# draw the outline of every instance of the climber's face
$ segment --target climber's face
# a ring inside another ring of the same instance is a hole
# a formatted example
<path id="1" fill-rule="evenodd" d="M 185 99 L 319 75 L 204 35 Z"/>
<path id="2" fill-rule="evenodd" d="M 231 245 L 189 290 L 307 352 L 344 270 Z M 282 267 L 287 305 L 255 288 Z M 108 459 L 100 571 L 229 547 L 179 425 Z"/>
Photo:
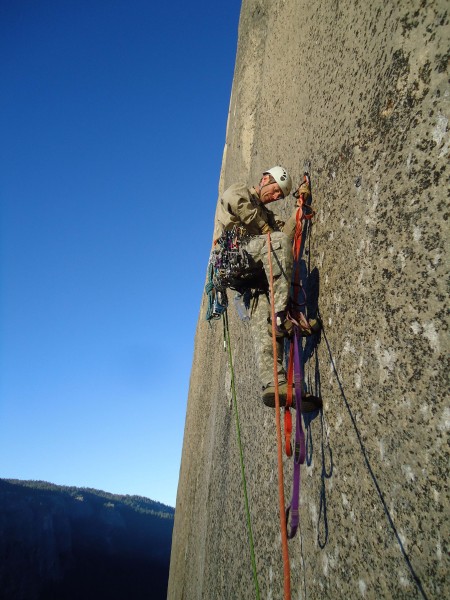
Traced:
<path id="1" fill-rule="evenodd" d="M 282 192 L 279 186 L 276 182 L 270 183 L 270 175 L 264 175 L 260 182 L 259 191 L 260 199 L 263 204 L 267 204 L 280 199 L 284 197 Z"/>

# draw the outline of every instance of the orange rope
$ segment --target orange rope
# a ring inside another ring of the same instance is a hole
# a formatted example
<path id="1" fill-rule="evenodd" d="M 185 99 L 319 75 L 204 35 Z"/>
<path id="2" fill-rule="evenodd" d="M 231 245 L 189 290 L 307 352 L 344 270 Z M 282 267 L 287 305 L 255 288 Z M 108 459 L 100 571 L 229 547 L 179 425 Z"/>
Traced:
<path id="1" fill-rule="evenodd" d="M 282 457 L 282 442 L 280 416 L 280 407 L 277 362 L 277 356 L 275 312 L 273 286 L 273 276 L 271 252 L 271 241 L 270 232 L 267 233 L 268 252 L 271 311 L 272 335 L 274 366 L 275 404 L 277 443 L 279 503 L 280 507 L 280 520 L 284 574 L 284 600 L 291 600 L 290 577 L 290 569 L 287 536 L 287 530 L 285 509 L 284 488 L 283 468 Z"/>

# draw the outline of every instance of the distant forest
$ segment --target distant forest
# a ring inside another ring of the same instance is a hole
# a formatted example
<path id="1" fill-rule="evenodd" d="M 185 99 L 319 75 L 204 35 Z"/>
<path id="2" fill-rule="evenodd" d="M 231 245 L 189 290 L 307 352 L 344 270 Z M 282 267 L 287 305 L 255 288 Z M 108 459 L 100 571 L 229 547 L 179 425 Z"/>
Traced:
<path id="1" fill-rule="evenodd" d="M 174 508 L 140 496 L 116 495 L 94 489 L 60 486 L 41 481 L 0 480 L 0 587 L 2 600 L 125 600 L 156 600 L 166 598 L 174 514 Z"/>

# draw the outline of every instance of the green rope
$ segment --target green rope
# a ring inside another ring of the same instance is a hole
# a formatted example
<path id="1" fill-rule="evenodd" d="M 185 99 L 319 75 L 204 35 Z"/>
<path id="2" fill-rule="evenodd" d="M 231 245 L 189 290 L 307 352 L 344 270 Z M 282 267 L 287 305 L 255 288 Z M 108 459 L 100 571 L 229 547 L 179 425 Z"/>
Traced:
<path id="1" fill-rule="evenodd" d="M 258 582 L 252 530 L 247 490 L 242 443 L 241 441 L 240 426 L 236 394 L 235 385 L 234 371 L 231 348 L 227 311 L 226 309 L 223 314 L 224 322 L 224 330 L 229 361 L 231 374 L 231 385 L 233 402 L 236 421 L 237 433 L 240 456 L 240 461 L 243 485 L 249 540 L 253 575 L 257 599 L 260 600 L 260 592 Z"/>

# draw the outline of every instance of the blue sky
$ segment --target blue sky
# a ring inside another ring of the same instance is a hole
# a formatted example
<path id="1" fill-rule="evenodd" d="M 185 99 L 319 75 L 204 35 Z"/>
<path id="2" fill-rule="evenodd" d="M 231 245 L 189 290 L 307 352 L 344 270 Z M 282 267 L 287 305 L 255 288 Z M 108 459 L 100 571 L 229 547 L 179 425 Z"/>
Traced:
<path id="1" fill-rule="evenodd" d="M 60 484 L 93 487 L 115 493 L 140 494 L 171 505 L 175 503 L 194 338 L 210 245 L 236 51 L 240 2 L 124 0 L 57 1 L 3 0 L 0 4 L 0 60 L 2 79 L 0 94 L 0 477 L 45 480 Z"/>

